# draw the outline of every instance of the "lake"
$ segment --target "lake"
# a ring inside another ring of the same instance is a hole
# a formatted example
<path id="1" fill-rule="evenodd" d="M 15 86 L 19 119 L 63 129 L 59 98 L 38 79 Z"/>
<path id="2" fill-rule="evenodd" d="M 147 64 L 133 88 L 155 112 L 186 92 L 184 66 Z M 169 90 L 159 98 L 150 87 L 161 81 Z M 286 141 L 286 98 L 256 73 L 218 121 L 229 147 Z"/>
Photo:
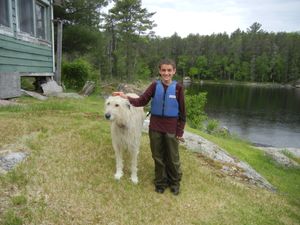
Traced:
<path id="1" fill-rule="evenodd" d="M 200 92 L 207 92 L 207 102 L 205 110 L 208 116 L 212 119 L 216 119 L 220 122 L 220 126 L 226 126 L 230 132 L 253 143 L 269 145 L 276 147 L 293 147 L 300 148 L 300 88 L 269 87 L 221 84 L 210 84 L 204 83 L 202 84 L 191 84 L 187 89 L 191 92 L 195 93 Z"/>

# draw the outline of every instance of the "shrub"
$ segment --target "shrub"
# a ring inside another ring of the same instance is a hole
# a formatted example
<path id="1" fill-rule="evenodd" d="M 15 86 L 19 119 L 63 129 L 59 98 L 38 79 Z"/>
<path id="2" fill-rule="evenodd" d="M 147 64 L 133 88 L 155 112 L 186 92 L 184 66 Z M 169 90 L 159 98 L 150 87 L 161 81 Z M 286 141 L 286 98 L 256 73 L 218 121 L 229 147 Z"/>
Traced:
<path id="1" fill-rule="evenodd" d="M 62 79 L 66 88 L 69 88 L 77 90 L 81 89 L 84 85 L 85 83 L 88 79 L 91 74 L 92 68 L 91 70 L 91 65 L 86 61 L 82 59 L 78 59 L 71 62 L 63 62 L 62 71 Z"/>
<path id="2" fill-rule="evenodd" d="M 218 121 L 214 119 L 210 119 L 209 121 L 208 119 L 208 122 L 206 126 L 206 129 L 207 133 L 211 134 L 216 132 L 217 131 L 219 127 L 219 123 Z"/>
<path id="3" fill-rule="evenodd" d="M 206 97 L 207 93 L 203 92 L 198 93 L 200 94 L 194 95 L 186 95 L 186 102 L 187 120 L 188 124 L 193 128 L 199 129 L 203 129 L 203 123 L 207 118 L 207 116 L 204 110 L 204 109 L 207 99 Z"/>

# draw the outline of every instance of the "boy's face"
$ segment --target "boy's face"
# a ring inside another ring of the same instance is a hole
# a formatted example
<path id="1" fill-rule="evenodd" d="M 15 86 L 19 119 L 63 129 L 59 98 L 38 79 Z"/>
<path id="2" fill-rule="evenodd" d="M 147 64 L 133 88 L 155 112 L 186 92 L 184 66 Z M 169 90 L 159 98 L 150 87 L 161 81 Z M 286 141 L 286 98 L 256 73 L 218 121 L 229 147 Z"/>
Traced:
<path id="1" fill-rule="evenodd" d="M 160 67 L 159 72 L 160 76 L 161 74 L 162 82 L 166 84 L 170 84 L 172 81 L 172 79 L 176 72 L 176 70 L 172 65 L 166 64 L 162 64 Z"/>

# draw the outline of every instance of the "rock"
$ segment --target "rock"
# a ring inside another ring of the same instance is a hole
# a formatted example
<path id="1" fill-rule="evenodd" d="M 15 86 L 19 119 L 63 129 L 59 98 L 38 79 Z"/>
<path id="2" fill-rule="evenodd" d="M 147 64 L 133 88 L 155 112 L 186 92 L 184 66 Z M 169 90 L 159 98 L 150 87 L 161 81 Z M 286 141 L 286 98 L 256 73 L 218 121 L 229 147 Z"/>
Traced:
<path id="1" fill-rule="evenodd" d="M 26 158 L 27 154 L 28 153 L 22 152 L 9 152 L 9 153 L 3 156 L 0 156 L 0 174 L 2 173 L 6 173 L 8 171 L 12 169 L 19 163 Z"/>
<path id="2" fill-rule="evenodd" d="M 45 83 L 41 84 L 41 87 L 45 96 L 52 96 L 58 94 L 56 93 L 61 93 L 63 92 L 63 88 L 56 83 L 56 81 L 52 80 L 50 80 Z"/>
<path id="3" fill-rule="evenodd" d="M 24 95 L 30 96 L 40 100 L 44 100 L 43 101 L 48 99 L 49 98 L 38 93 L 30 91 L 28 91 L 21 89 L 21 93 Z"/>
<path id="4" fill-rule="evenodd" d="M 264 151 L 266 155 L 268 155 L 269 156 L 279 164 L 286 167 L 299 167 L 299 164 L 295 161 L 288 157 L 282 152 L 286 152 L 285 151 L 289 154 L 293 154 L 292 155 L 298 158 L 300 158 L 300 149 L 294 148 L 284 148 L 266 147 L 257 147 L 260 149 Z"/>
<path id="5" fill-rule="evenodd" d="M 294 82 L 294 87 L 299 88 L 300 88 L 300 79 L 298 79 L 298 80 Z"/>
<path id="6" fill-rule="evenodd" d="M 223 127 L 219 128 L 217 132 L 224 135 L 230 135 L 230 131 L 228 127 L 226 126 L 221 126 Z"/>
<path id="7" fill-rule="evenodd" d="M 184 136 L 185 141 L 183 144 L 186 148 L 196 152 L 199 152 L 205 156 L 213 160 L 224 164 L 221 171 L 229 175 L 237 177 L 242 178 L 248 182 L 257 186 L 267 189 L 271 191 L 275 191 L 277 189 L 271 185 L 268 181 L 257 172 L 248 164 L 233 157 L 223 149 L 211 142 L 205 139 L 198 135 L 185 131 Z"/>

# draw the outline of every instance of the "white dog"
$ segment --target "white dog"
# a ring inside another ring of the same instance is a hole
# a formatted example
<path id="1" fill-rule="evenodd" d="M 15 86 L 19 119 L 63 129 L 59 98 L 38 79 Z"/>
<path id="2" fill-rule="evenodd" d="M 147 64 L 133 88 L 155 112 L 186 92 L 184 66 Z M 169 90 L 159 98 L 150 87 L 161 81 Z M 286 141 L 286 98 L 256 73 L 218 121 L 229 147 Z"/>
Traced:
<path id="1" fill-rule="evenodd" d="M 144 118 L 145 118 L 143 107 L 135 107 L 130 104 L 129 101 L 119 96 L 110 96 L 105 103 L 105 118 L 111 121 L 111 128 L 112 144 L 115 152 L 116 162 L 116 168 L 115 179 L 119 180 L 123 175 L 123 161 L 122 152 L 126 149 L 130 152 L 131 156 L 131 179 L 133 183 L 138 183 L 137 168 L 137 161 L 142 131 Z M 133 97 L 139 97 L 135 94 L 127 94 L 128 96 Z"/>

